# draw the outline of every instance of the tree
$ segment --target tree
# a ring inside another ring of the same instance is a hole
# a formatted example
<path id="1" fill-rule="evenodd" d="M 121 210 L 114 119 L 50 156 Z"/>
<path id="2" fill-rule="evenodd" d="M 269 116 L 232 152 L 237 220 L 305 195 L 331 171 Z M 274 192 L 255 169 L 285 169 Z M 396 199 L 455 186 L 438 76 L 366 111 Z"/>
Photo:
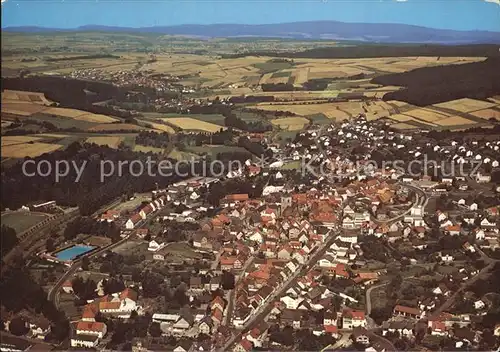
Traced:
<path id="1" fill-rule="evenodd" d="M 86 271 L 90 270 L 89 269 L 90 260 L 89 259 L 87 256 L 85 256 L 82 258 L 81 265 L 82 269 Z"/>
<path id="2" fill-rule="evenodd" d="M 55 249 L 54 241 L 53 239 L 49 237 L 46 241 L 45 246 L 47 251 L 49 252 L 53 252 Z"/>
<path id="3" fill-rule="evenodd" d="M 9 325 L 9 331 L 14 335 L 18 336 L 22 336 L 26 335 L 29 331 L 29 329 L 24 319 L 19 317 L 15 317 L 17 318 L 12 319 Z"/>
<path id="4" fill-rule="evenodd" d="M 153 337 L 160 337 L 162 334 L 161 327 L 160 329 L 160 324 L 156 322 L 152 322 L 150 326 L 149 327 L 149 334 Z"/>
<path id="5" fill-rule="evenodd" d="M 0 248 L 2 256 L 7 253 L 18 244 L 18 240 L 16 231 L 12 228 L 2 224 L 1 229 L 1 248 Z"/>
<path id="6" fill-rule="evenodd" d="M 231 272 L 225 271 L 222 274 L 221 281 L 221 285 L 224 290 L 231 290 L 235 288 L 235 276 Z"/>

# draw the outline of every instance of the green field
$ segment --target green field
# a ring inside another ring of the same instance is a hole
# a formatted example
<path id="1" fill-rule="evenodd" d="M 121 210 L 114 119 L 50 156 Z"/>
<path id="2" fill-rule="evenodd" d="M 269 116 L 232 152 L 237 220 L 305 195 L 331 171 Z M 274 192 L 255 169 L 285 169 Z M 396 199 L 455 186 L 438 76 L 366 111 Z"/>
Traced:
<path id="1" fill-rule="evenodd" d="M 323 125 L 325 124 L 327 125 L 332 123 L 333 121 L 330 119 L 325 115 L 321 113 L 319 113 L 315 114 L 306 116 L 309 120 L 311 120 L 313 124 Z"/>
<path id="2" fill-rule="evenodd" d="M 48 217 L 48 214 L 29 212 L 30 211 L 22 212 L 21 211 L 17 212 L 1 213 L 1 221 L 2 225 L 8 226 L 16 230 L 17 234 L 19 234 L 33 226 Z"/>
<path id="3" fill-rule="evenodd" d="M 230 152 L 234 152 L 249 153 L 247 150 L 241 147 L 234 146 L 212 145 L 203 145 L 205 146 L 188 147 L 186 150 L 195 154 L 201 154 L 199 155 L 206 153 L 213 156 L 214 157 L 219 153 Z"/>
<path id="4" fill-rule="evenodd" d="M 163 149 L 162 148 L 150 147 L 152 146 L 135 145 L 133 149 L 134 152 L 141 152 L 146 153 L 151 152 L 156 154 L 163 153 Z"/>
<path id="5" fill-rule="evenodd" d="M 290 69 L 294 66 L 292 63 L 283 61 L 284 62 L 278 61 L 273 61 L 272 60 L 265 62 L 261 63 L 257 63 L 253 65 L 251 65 L 258 69 L 259 69 L 259 73 L 264 74 L 270 73 L 286 69 Z"/>

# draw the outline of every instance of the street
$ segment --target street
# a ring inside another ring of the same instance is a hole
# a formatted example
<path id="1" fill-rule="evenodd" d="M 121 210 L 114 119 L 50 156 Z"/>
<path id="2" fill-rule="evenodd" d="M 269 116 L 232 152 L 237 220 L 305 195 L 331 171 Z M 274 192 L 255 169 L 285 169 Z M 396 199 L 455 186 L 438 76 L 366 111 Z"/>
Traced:
<path id="1" fill-rule="evenodd" d="M 280 297 L 290 286 L 295 283 L 298 277 L 306 274 L 326 252 L 336 239 L 338 234 L 333 233 L 334 230 L 330 230 L 330 234 L 327 239 L 309 259 L 306 263 L 305 263 L 276 290 L 265 302 L 265 304 L 261 306 L 254 312 L 252 316 L 244 326 L 240 332 L 232 336 L 220 350 L 221 351 L 226 351 L 236 342 L 240 340 L 243 334 L 267 316 L 273 308 L 272 304 L 276 298 Z"/>

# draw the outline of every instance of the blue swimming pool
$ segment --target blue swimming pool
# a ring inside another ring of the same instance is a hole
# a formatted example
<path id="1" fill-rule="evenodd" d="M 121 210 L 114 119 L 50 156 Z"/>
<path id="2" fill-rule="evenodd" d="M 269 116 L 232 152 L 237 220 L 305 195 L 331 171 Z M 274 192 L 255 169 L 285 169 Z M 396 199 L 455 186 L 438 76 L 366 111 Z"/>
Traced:
<path id="1" fill-rule="evenodd" d="M 54 253 L 54 254 L 59 260 L 64 261 L 72 260 L 79 256 L 88 252 L 92 251 L 95 247 L 91 246 L 81 245 L 75 245 L 71 247 L 70 247 L 58 252 Z"/>

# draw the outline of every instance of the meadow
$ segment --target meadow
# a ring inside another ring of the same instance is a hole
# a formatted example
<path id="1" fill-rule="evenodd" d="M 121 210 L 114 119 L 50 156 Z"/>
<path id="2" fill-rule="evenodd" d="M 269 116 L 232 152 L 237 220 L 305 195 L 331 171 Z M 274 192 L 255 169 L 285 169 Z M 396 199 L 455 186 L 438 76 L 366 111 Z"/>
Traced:
<path id="1" fill-rule="evenodd" d="M 18 235 L 19 234 L 40 222 L 49 216 L 46 214 L 35 212 L 20 212 L 3 212 L 1 215 L 1 219 L 2 225 L 5 225 L 15 229 Z"/>

